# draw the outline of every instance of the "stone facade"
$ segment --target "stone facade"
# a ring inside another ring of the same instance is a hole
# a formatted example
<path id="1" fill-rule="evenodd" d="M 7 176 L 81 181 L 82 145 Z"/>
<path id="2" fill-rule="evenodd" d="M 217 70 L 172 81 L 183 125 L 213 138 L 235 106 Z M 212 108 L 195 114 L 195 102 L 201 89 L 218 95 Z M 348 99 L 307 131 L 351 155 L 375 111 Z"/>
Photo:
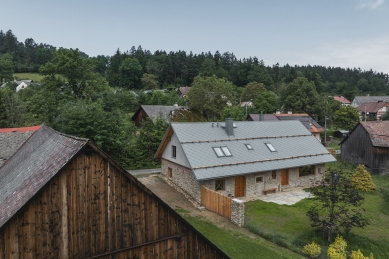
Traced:
<path id="1" fill-rule="evenodd" d="M 245 185 L 245 197 L 255 197 L 264 195 L 263 191 L 267 189 L 276 188 L 276 191 L 281 191 L 288 188 L 299 187 L 309 187 L 318 185 L 323 180 L 324 174 L 324 164 L 316 165 L 315 164 L 313 174 L 299 177 L 299 168 L 292 168 L 288 169 L 288 185 L 281 185 L 281 170 L 279 170 L 264 172 L 249 174 L 244 175 L 246 180 Z M 201 192 L 200 188 L 202 185 L 211 190 L 215 190 L 215 179 L 198 182 L 190 169 L 174 163 L 168 160 L 162 159 L 162 174 L 189 194 L 196 202 L 201 203 Z M 224 178 L 224 190 L 217 191 L 224 195 L 230 197 L 234 197 L 235 183 L 235 177 Z M 168 170 L 171 170 L 171 177 L 169 177 Z"/>
<path id="2" fill-rule="evenodd" d="M 201 199 L 200 186 L 199 182 L 196 179 L 193 173 L 190 169 L 177 164 L 172 162 L 165 159 L 161 159 L 162 164 L 161 165 L 161 174 L 166 177 L 181 188 L 191 196 L 196 202 L 201 203 Z M 169 170 L 171 170 L 171 175 L 169 175 Z M 209 188 L 214 191 L 214 188 Z"/>
<path id="3" fill-rule="evenodd" d="M 241 227 L 245 226 L 244 225 L 244 210 L 245 212 L 244 202 L 240 200 L 236 199 L 232 199 L 231 204 L 231 222 L 232 222 L 238 226 Z"/>

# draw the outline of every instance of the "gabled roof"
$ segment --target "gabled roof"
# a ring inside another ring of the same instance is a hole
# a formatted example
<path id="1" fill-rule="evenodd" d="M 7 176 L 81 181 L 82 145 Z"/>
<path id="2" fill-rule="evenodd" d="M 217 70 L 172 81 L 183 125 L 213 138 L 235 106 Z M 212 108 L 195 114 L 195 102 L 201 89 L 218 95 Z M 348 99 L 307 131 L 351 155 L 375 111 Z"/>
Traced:
<path id="1" fill-rule="evenodd" d="M 24 142 L 20 148 L 12 156 L 0 169 L 0 227 L 22 207 L 30 199 L 86 144 L 89 140 L 74 137 L 59 133 L 43 124 L 40 129 L 34 132 L 28 140 Z"/>
<path id="2" fill-rule="evenodd" d="M 32 126 L 34 127 L 12 128 L 1 128 L 0 131 L 0 167 L 7 161 L 26 140 L 37 130 L 42 126 Z"/>
<path id="3" fill-rule="evenodd" d="M 179 87 L 178 91 L 179 91 L 180 95 L 180 99 L 181 98 L 186 95 L 189 90 L 191 87 Z"/>
<path id="4" fill-rule="evenodd" d="M 312 133 L 316 133 L 323 132 L 324 130 L 314 119 L 307 114 L 275 114 L 279 120 L 298 120 Z"/>
<path id="5" fill-rule="evenodd" d="M 351 106 L 355 108 L 359 106 L 364 103 L 374 102 L 383 101 L 389 101 L 389 96 L 356 96 L 353 101 L 352 100 Z"/>
<path id="6" fill-rule="evenodd" d="M 369 134 L 373 146 L 382 147 L 389 147 L 389 121 L 368 121 L 364 122 L 360 122 L 361 124 Z"/>
<path id="7" fill-rule="evenodd" d="M 361 112 L 366 112 L 364 111 L 371 113 L 376 113 L 385 106 L 388 106 L 389 103 L 385 101 L 380 101 L 376 102 L 372 102 L 364 103 L 357 107 L 357 110 Z"/>
<path id="8" fill-rule="evenodd" d="M 343 104 L 351 104 L 351 103 L 348 99 L 341 95 L 336 95 L 338 96 L 333 96 L 334 100 L 341 102 Z"/>
<path id="9" fill-rule="evenodd" d="M 141 107 L 136 111 L 132 117 L 132 121 L 136 119 L 138 114 L 142 109 L 152 121 L 155 122 L 157 118 L 159 118 L 163 119 L 167 122 L 169 123 L 170 121 L 170 116 L 169 116 L 171 111 L 179 110 L 185 108 L 185 106 L 173 106 L 153 105 L 141 105 Z"/>
<path id="10" fill-rule="evenodd" d="M 279 120 L 275 114 L 263 114 L 264 118 L 264 121 L 277 121 Z M 253 121 L 257 121 L 261 120 L 258 118 L 260 118 L 260 114 L 249 114 L 247 119 L 251 119 Z"/>
<path id="11" fill-rule="evenodd" d="M 218 122 L 192 123 L 171 123 L 160 146 L 157 151 L 156 157 L 160 158 L 172 134 L 175 133 L 182 147 L 197 180 L 204 180 L 237 175 L 310 165 L 336 161 L 333 157 L 311 133 L 298 121 L 235 121 L 234 136 L 227 136 L 225 129 Z M 227 146 L 232 155 L 227 157 L 217 157 L 213 147 L 223 147 Z M 277 152 L 271 152 L 265 143 L 271 143 Z M 254 150 L 249 150 L 245 144 L 250 144 Z"/>

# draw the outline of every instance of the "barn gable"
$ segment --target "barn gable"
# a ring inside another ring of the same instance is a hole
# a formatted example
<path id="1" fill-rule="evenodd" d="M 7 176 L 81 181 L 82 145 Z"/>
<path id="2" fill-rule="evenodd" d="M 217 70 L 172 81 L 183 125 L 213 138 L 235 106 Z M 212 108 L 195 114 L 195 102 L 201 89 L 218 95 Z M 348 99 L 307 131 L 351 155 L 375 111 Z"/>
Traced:
<path id="1" fill-rule="evenodd" d="M 65 135 L 43 126 L 41 130 L 34 133 L 0 170 L 0 223 L 0 258 L 78 258 L 229 258 L 204 237 L 135 178 L 129 174 L 88 140 Z"/>

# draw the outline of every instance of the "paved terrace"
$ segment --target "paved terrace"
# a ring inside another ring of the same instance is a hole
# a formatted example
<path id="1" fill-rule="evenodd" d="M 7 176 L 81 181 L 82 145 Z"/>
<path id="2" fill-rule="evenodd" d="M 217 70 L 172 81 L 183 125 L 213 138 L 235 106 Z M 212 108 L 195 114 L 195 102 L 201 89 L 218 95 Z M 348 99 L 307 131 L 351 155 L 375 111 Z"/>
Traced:
<path id="1" fill-rule="evenodd" d="M 266 195 L 264 195 L 256 197 L 244 197 L 236 198 L 245 202 L 256 200 L 261 200 L 267 202 L 273 202 L 282 205 L 292 205 L 305 198 L 309 198 L 314 196 L 311 193 L 304 191 L 303 188 L 291 188 L 293 189 L 289 189 L 279 192 L 273 193 L 269 193 Z"/>

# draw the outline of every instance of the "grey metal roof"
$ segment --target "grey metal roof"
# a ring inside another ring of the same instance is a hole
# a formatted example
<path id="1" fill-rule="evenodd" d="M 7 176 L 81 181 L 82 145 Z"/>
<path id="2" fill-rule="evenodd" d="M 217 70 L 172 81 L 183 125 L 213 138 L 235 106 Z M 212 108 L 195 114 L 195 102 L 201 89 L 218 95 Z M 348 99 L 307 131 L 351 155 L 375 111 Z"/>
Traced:
<path id="1" fill-rule="evenodd" d="M 201 123 L 172 123 L 171 125 L 179 140 L 197 180 L 203 180 L 229 176 L 243 174 L 303 166 L 336 161 L 335 159 L 319 141 L 298 121 L 273 121 L 241 122 L 236 121 L 234 131 L 234 136 L 228 137 L 223 127 L 217 127 L 217 123 L 213 123 L 213 128 L 211 122 Z M 226 145 L 232 154 L 230 157 L 217 157 L 212 147 L 220 147 Z M 264 143 L 271 143 L 278 152 L 271 152 Z M 250 144 L 255 150 L 248 150 L 245 144 Z"/>
<path id="2" fill-rule="evenodd" d="M 70 136 L 56 132 L 56 131 L 44 125 L 39 130 L 34 133 L 0 169 L 0 227 L 5 223 L 57 173 L 87 142 L 87 140 Z"/>
<path id="3" fill-rule="evenodd" d="M 282 114 L 282 116 L 280 116 L 274 115 L 280 120 L 298 120 L 308 129 L 310 129 L 311 128 L 310 123 L 312 123 L 316 128 L 320 129 L 322 128 L 311 116 L 307 115 L 300 115 L 298 116 L 294 115 L 290 115 L 290 116 Z"/>
<path id="4" fill-rule="evenodd" d="M 389 96 L 356 96 L 353 101 L 352 100 L 351 106 L 355 108 L 359 106 L 364 103 L 374 102 L 383 101 L 388 101 L 389 103 Z"/>

